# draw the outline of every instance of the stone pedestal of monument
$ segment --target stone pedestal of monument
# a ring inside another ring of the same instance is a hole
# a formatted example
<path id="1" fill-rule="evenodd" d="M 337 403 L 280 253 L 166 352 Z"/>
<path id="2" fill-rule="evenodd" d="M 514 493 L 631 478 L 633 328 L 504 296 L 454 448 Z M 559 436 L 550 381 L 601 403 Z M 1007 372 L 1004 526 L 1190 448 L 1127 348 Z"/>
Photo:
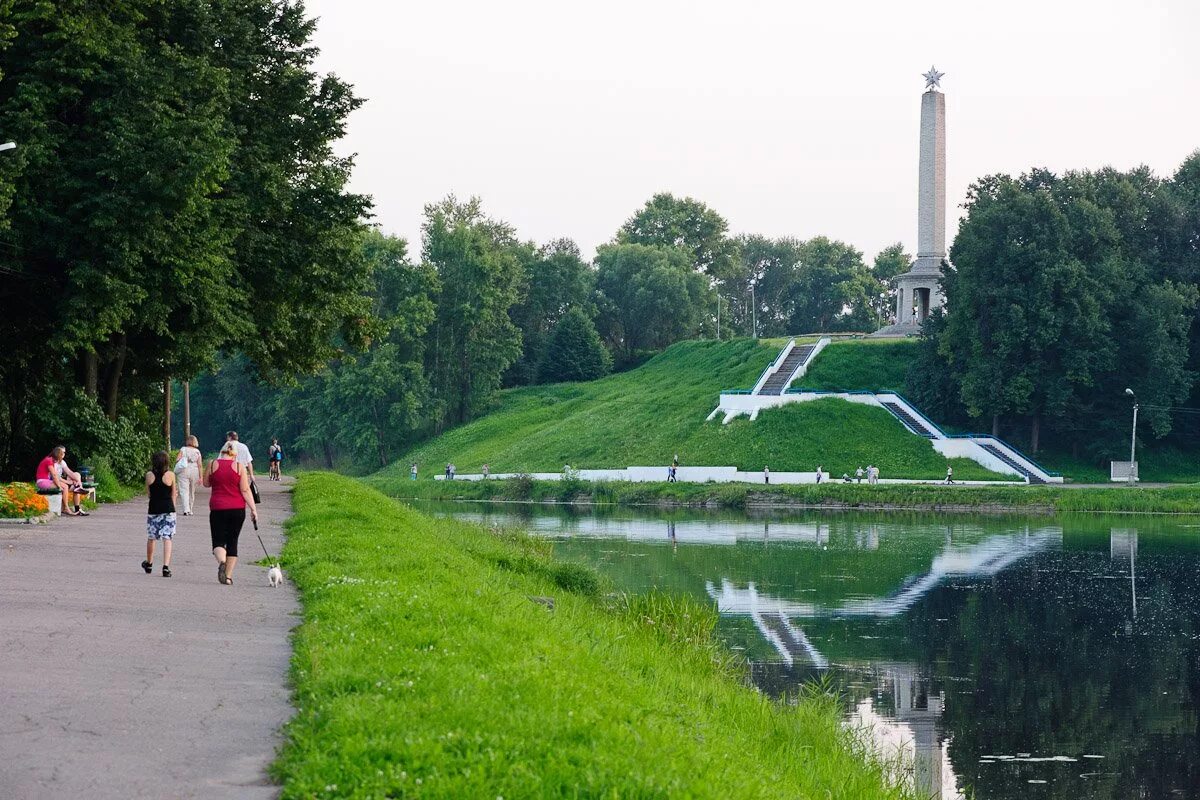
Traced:
<path id="1" fill-rule="evenodd" d="M 917 334 L 929 313 L 945 304 L 939 283 L 946 257 L 945 236 L 945 95 L 935 89 L 941 74 L 932 70 L 925 76 L 930 88 L 922 95 L 919 166 L 918 225 L 918 255 L 909 271 L 895 278 L 897 291 L 896 322 L 877 331 L 874 336 L 905 336 Z"/>

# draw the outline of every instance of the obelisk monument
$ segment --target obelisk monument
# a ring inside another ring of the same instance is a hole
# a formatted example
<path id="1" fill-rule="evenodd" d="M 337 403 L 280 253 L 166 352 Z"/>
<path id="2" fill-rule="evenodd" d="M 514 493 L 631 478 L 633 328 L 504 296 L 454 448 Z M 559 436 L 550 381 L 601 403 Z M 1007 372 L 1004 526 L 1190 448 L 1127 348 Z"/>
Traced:
<path id="1" fill-rule="evenodd" d="M 944 299 L 939 284 L 942 266 L 946 258 L 945 229 L 945 170 L 946 166 L 945 137 L 945 95 L 938 90 L 943 74 L 932 67 L 924 76 L 926 85 L 921 104 L 918 195 L 918 239 L 917 256 L 909 271 L 895 279 L 897 291 L 896 322 L 876 332 L 882 336 L 904 336 L 918 333 L 929 312 L 943 305 Z"/>

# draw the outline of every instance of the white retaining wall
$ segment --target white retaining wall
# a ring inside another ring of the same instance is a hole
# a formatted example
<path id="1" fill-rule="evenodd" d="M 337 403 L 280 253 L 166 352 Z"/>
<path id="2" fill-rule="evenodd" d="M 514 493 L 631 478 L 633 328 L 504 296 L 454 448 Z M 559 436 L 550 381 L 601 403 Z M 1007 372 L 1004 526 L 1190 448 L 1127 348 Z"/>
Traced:
<path id="1" fill-rule="evenodd" d="M 923 415 L 903 398 L 893 393 L 853 393 L 799 392 L 774 396 L 735 394 L 721 394 L 718 406 L 706 419 L 711 420 L 720 413 L 724 413 L 723 423 L 727 424 L 741 414 L 747 414 L 753 421 L 762 410 L 799 402 L 809 402 L 821 399 L 832 398 L 881 408 L 884 402 L 894 403 L 918 420 L 924 420 Z M 1063 483 L 1062 477 L 1050 475 L 1022 454 L 1001 441 L 988 437 L 960 438 L 946 436 L 935 426 L 930 429 L 934 436 L 931 442 L 935 450 L 949 458 L 959 457 L 968 458 L 995 472 L 1024 478 L 1009 465 L 979 445 L 990 444 L 998 448 L 1049 483 Z"/>
<path id="2" fill-rule="evenodd" d="M 764 484 L 764 477 L 762 471 L 742 471 L 734 467 L 681 467 L 677 468 L 677 481 L 684 483 L 729 483 L 734 482 Z M 580 479 L 588 481 L 663 482 L 667 480 L 668 466 L 635 466 L 624 469 L 582 469 L 574 472 Z M 806 472 L 771 472 L 770 485 L 816 484 L 816 469 Z M 894 479 L 880 478 L 879 484 L 942 484 L 942 479 Z M 954 481 L 961 485 L 1008 485 L 1025 482 L 1019 481 Z M 557 481 L 563 478 L 563 473 L 530 473 L 529 478 L 546 481 Z M 454 480 L 473 481 L 485 480 L 483 474 L 458 474 Z M 519 473 L 492 473 L 487 479 L 503 480 L 519 477 Z M 844 483 L 839 476 L 835 481 L 828 472 L 822 472 L 822 483 Z M 445 480 L 445 475 L 439 474 L 434 476 L 434 480 Z"/>

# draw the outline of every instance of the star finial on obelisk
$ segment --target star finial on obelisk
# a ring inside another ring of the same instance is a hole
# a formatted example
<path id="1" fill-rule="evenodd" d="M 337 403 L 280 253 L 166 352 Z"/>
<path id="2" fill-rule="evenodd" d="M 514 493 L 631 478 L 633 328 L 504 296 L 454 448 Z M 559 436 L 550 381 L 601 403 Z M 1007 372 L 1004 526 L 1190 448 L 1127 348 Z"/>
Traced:
<path id="1" fill-rule="evenodd" d="M 926 82 L 926 89 L 931 90 L 939 88 L 941 79 L 945 73 L 936 71 L 935 67 L 931 66 L 931 68 L 928 72 L 923 74 Z"/>

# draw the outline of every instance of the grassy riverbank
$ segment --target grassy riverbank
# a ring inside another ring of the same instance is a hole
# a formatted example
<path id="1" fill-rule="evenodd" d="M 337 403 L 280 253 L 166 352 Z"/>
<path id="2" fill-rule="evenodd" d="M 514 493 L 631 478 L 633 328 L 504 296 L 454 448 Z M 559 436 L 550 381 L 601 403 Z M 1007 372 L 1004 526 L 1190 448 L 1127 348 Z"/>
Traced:
<path id="1" fill-rule="evenodd" d="M 1020 486 L 978 487 L 974 486 L 838 484 L 777 486 L 735 483 L 725 484 L 649 483 L 511 480 L 482 482 L 421 480 L 416 482 L 381 473 L 366 480 L 388 495 L 405 499 L 528 500 L 538 502 L 583 502 L 743 508 L 758 505 L 872 509 L 908 509 L 926 511 L 1006 511 L 1039 513 L 1084 512 L 1200 514 L 1200 485 L 1163 488 Z"/>
<path id="2" fill-rule="evenodd" d="M 824 695 L 807 698 L 794 707 L 781 707 L 744 686 L 739 670 L 710 635 L 716 615 L 706 607 L 661 596 L 612 599 L 590 569 L 552 560 L 549 544 L 421 515 L 344 476 L 309 473 L 300 479 L 283 563 L 302 594 L 303 622 L 296 634 L 293 668 L 297 714 L 286 730 L 286 744 L 274 768 L 285 798 L 334 797 L 810 797 L 873 798 L 900 797 L 840 728 L 837 703 Z M 553 596 L 553 611 L 528 598 Z"/>
<path id="3" fill-rule="evenodd" d="M 496 409 L 474 421 L 451 430 L 409 452 L 383 472 L 407 478 L 410 463 L 417 462 L 425 474 L 440 471 L 448 461 L 456 464 L 460 473 L 478 472 L 485 462 L 496 473 L 559 471 L 565 463 L 577 468 L 624 468 L 630 466 L 666 465 L 677 453 L 684 465 L 735 466 L 743 470 L 814 471 L 818 464 L 837 477 L 874 463 L 889 477 L 940 478 L 949 464 L 962 479 L 1000 479 L 998 475 L 967 459 L 946 460 L 924 439 L 912 435 L 884 409 L 832 399 L 794 404 L 763 412 L 754 423 L 743 417 L 723 426 L 720 418 L 706 423 L 722 389 L 750 387 L 779 350 L 747 340 L 729 342 L 693 341 L 678 343 L 639 368 L 592 382 L 529 387 L 501 393 Z"/>

